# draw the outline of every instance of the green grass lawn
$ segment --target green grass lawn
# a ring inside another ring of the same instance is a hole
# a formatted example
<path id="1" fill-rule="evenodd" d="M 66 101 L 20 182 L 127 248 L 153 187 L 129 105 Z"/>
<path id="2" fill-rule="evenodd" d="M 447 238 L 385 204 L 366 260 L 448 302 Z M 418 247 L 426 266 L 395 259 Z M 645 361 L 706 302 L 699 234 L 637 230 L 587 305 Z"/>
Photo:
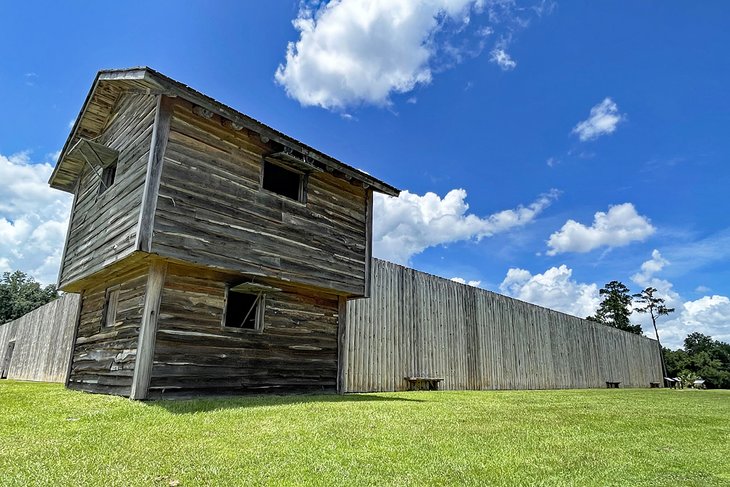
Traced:
<path id="1" fill-rule="evenodd" d="M 608 390 L 383 393 L 340 396 L 273 396 L 137 403 L 121 398 L 67 391 L 61 385 L 4 381 L 0 383 L 0 485 L 169 486 L 286 484 L 291 485 L 630 485 L 730 485 L 730 391 Z"/>

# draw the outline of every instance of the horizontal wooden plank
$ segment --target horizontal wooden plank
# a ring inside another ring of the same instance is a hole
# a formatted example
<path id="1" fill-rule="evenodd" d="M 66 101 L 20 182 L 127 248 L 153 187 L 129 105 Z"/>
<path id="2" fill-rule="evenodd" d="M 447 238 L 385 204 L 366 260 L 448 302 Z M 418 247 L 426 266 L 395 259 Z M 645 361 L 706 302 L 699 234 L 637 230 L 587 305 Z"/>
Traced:
<path id="1" fill-rule="evenodd" d="M 271 149 L 259 139 L 193 113 L 192 108 L 181 101 L 174 111 L 162 175 L 151 251 L 160 255 L 226 269 L 329 289 L 335 292 L 359 295 L 364 292 L 366 245 L 366 191 L 323 172 L 311 173 L 308 182 L 312 197 L 304 205 L 259 189 L 262 158 Z"/>

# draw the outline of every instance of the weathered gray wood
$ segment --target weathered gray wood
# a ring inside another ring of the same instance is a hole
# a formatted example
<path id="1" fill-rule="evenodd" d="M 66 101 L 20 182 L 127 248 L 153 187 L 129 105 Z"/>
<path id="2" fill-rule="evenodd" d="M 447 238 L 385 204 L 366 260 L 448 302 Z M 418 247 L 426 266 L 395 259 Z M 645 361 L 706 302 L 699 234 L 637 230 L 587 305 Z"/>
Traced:
<path id="1" fill-rule="evenodd" d="M 141 259 L 131 259 L 115 264 L 97 274 L 96 278 L 82 294 L 80 311 L 77 328 L 77 334 L 73 348 L 73 356 L 67 383 L 69 388 L 93 392 L 108 393 L 129 396 L 131 389 L 132 375 L 136 358 L 139 331 L 144 307 L 148 264 Z M 120 289 L 116 321 L 112 327 L 102 327 L 102 316 L 107 288 L 117 287 Z"/>
<path id="2" fill-rule="evenodd" d="M 218 117 L 206 118 L 195 114 L 193 106 L 182 100 L 175 100 L 159 189 L 151 251 L 159 255 L 238 272 L 303 284 L 337 294 L 364 296 L 368 258 L 368 190 L 351 184 L 326 172 L 315 172 L 308 175 L 306 204 L 260 190 L 261 162 L 271 148 L 245 131 L 237 131 L 221 122 Z"/>
<path id="3" fill-rule="evenodd" d="M 655 341 L 487 291 L 470 287 L 386 262 L 373 259 L 372 298 L 349 300 L 346 320 L 348 333 L 346 387 L 347 392 L 402 390 L 408 388 L 404 377 L 443 377 L 443 389 L 529 389 L 605 387 L 606 381 L 621 382 L 622 387 L 645 387 L 661 379 L 661 367 Z"/>
<path id="4" fill-rule="evenodd" d="M 347 328 L 347 299 L 343 296 L 339 296 L 338 301 L 338 316 L 337 322 L 338 332 L 338 360 L 337 383 L 337 391 L 343 394 L 347 389 L 346 376 L 348 365 L 348 356 L 347 347 L 348 343 Z"/>
<path id="5" fill-rule="evenodd" d="M 79 296 L 75 294 L 66 294 L 58 299 L 39 308 L 13 321 L 0 326 L 0 364 L 4 364 L 9 342 L 15 342 L 12 358 L 9 364 L 8 379 L 53 382 L 64 382 L 67 374 L 75 326 L 79 310 Z"/>
<path id="6" fill-rule="evenodd" d="M 299 153 L 314 161 L 319 169 L 323 169 L 340 175 L 363 187 L 373 187 L 386 194 L 397 196 L 397 189 L 371 176 L 332 158 L 225 105 L 149 68 L 134 68 L 123 70 L 107 70 L 99 72 L 89 93 L 72 131 L 62 150 L 60 164 L 55 168 L 50 180 L 52 187 L 70 192 L 78 175 L 79 166 L 63 159 L 67 151 L 80 137 L 91 138 L 99 135 L 106 125 L 118 96 L 122 92 L 133 94 L 152 95 L 164 94 L 183 99 L 195 106 L 197 112 L 206 117 L 220 119 L 220 124 L 237 131 L 245 131 L 267 142 L 274 141 Z"/>
<path id="7" fill-rule="evenodd" d="M 172 101 L 168 96 L 159 95 L 158 98 L 152 136 L 144 188 L 138 225 L 137 240 L 135 249 L 150 252 L 152 243 L 153 223 L 156 209 L 165 150 L 167 145 L 172 115 Z"/>
<path id="8" fill-rule="evenodd" d="M 95 136 L 97 142 L 120 152 L 114 184 L 102 194 L 98 195 L 99 179 L 90 167 L 85 166 L 78 180 L 66 244 L 59 276 L 59 286 L 66 291 L 79 291 L 83 289 L 82 280 L 112 263 L 125 257 L 135 250 L 139 218 L 152 134 L 152 127 L 156 112 L 154 96 L 125 94 L 115 98 L 110 118 Z"/>
<path id="9" fill-rule="evenodd" d="M 365 258 L 365 274 L 364 297 L 369 297 L 371 293 L 371 284 L 372 278 L 371 274 L 372 256 L 373 217 L 373 190 L 368 188 L 366 199 L 366 235 L 365 239 L 366 243 Z"/>
<path id="10" fill-rule="evenodd" d="M 165 261 L 154 261 L 150 267 L 145 293 L 145 302 L 139 334 L 134 372 L 130 395 L 130 399 L 143 399 L 147 397 L 152 371 L 159 312 L 167 265 Z"/>
<path id="11" fill-rule="evenodd" d="M 225 285 L 242 278 L 229 272 L 215 271 L 180 263 L 169 264 L 161 303 L 150 391 L 150 398 L 203 393 L 240 393 L 248 391 L 335 391 L 337 386 L 338 322 L 338 297 L 281 285 L 280 291 L 267 293 L 263 313 L 264 328 L 259 331 L 226 328 L 221 325 L 225 304 Z"/>

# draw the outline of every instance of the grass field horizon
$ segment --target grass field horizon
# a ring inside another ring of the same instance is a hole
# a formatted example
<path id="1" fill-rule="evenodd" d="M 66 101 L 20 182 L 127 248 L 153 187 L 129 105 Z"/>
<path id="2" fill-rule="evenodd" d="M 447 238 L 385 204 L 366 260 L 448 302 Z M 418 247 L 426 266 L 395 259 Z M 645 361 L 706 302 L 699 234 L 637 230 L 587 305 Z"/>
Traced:
<path id="1" fill-rule="evenodd" d="M 70 391 L 57 384 L 2 381 L 0 385 L 0 485 L 164 485 L 175 486 L 220 485 L 721 485 L 730 485 L 730 391 L 682 391 L 661 389 L 489 391 L 453 391 L 335 395 L 258 396 L 165 401 L 135 402 L 123 398 Z"/>

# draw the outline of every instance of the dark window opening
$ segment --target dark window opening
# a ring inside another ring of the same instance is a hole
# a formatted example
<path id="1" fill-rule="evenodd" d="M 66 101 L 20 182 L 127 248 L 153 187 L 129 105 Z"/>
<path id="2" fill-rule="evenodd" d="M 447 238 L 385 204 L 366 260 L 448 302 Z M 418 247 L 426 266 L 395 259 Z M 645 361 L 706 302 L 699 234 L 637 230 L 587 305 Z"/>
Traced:
<path id="1" fill-rule="evenodd" d="M 269 162 L 264 162 L 263 177 L 262 187 L 267 190 L 297 201 L 303 201 L 303 180 L 304 176 L 300 173 Z"/>
<path id="2" fill-rule="evenodd" d="M 109 187 L 113 185 L 115 178 L 117 165 L 116 161 L 102 169 L 101 178 L 99 190 L 99 194 L 103 194 Z"/>
<path id="3" fill-rule="evenodd" d="M 120 289 L 118 287 L 107 289 L 103 314 L 102 317 L 102 327 L 108 327 L 113 326 L 116 322 L 119 295 Z"/>
<path id="4" fill-rule="evenodd" d="M 225 319 L 224 326 L 234 328 L 257 330 L 262 329 L 263 315 L 263 302 L 264 298 L 263 294 L 252 294 L 233 291 L 229 289 L 225 313 Z"/>

